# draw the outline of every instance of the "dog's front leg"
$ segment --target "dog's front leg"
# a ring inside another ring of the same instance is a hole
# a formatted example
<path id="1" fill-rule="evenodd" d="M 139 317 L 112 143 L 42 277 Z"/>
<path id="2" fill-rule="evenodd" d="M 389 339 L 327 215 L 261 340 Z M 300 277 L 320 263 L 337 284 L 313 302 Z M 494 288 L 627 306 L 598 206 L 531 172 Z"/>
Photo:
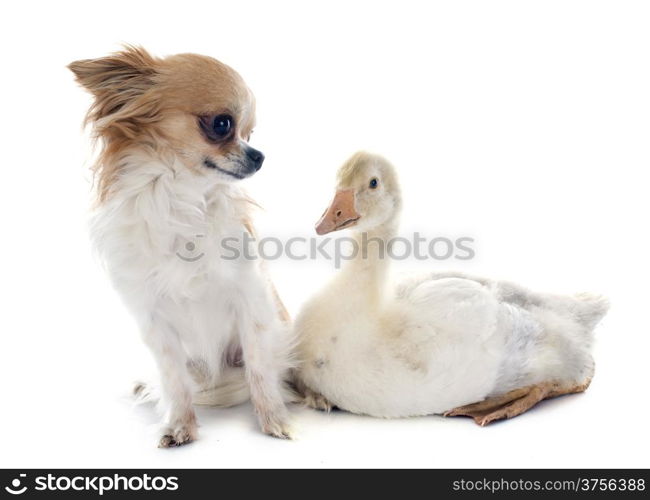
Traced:
<path id="1" fill-rule="evenodd" d="M 249 324 L 242 325 L 241 336 L 246 374 L 250 388 L 251 400 L 259 420 L 263 432 L 282 439 L 291 439 L 291 432 L 289 422 L 289 415 L 283 399 L 282 388 L 282 375 L 284 360 L 278 359 L 277 354 L 277 345 L 278 339 L 274 337 L 279 327 L 276 322 L 270 322 L 271 327 L 254 321 Z"/>
<path id="2" fill-rule="evenodd" d="M 165 413 L 163 431 L 159 443 L 159 447 L 173 447 L 188 443 L 196 439 L 198 432 L 195 413 L 192 404 L 192 389 L 191 380 L 186 368 L 186 355 L 177 333 L 173 328 L 162 319 L 154 316 L 144 335 L 145 341 L 153 353 L 160 375 L 162 394 L 161 404 Z"/>

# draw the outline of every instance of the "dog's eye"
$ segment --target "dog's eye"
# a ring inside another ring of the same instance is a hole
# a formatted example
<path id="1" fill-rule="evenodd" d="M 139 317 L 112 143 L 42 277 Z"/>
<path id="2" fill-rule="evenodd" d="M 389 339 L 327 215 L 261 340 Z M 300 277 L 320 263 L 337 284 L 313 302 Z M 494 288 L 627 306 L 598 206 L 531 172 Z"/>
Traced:
<path id="1" fill-rule="evenodd" d="M 372 178 L 369 183 L 370 190 L 371 189 L 376 189 L 378 185 L 378 181 L 376 178 Z"/>
<path id="2" fill-rule="evenodd" d="M 225 114 L 218 115 L 205 115 L 199 116 L 199 127 L 208 141 L 213 142 L 219 142 L 226 139 L 232 132 L 234 120 L 231 115 Z"/>
<path id="3" fill-rule="evenodd" d="M 216 137 L 222 138 L 228 135 L 232 127 L 232 118 L 228 115 L 219 115 L 214 118 L 212 125 L 212 129 Z"/>

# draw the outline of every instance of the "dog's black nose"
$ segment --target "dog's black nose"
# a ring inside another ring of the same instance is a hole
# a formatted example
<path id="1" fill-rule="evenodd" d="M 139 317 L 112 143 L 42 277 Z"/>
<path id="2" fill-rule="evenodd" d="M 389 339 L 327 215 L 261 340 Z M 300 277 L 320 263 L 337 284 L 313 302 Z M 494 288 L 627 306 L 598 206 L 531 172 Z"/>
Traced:
<path id="1" fill-rule="evenodd" d="M 246 150 L 246 154 L 256 171 L 260 169 L 265 158 L 264 154 L 256 149 L 248 147 Z"/>

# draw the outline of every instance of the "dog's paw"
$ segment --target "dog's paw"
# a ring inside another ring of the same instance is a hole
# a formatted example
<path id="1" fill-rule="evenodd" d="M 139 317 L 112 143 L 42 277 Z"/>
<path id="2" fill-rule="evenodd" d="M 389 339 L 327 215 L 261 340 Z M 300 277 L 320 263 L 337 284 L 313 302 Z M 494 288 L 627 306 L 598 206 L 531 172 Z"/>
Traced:
<path id="1" fill-rule="evenodd" d="M 189 422 L 187 423 L 181 424 L 165 429 L 162 436 L 159 441 L 158 448 L 168 448 L 181 446 L 192 442 L 198 438 L 198 428 L 195 422 Z"/>
<path id="2" fill-rule="evenodd" d="M 293 432 L 287 415 L 268 415 L 259 418 L 262 431 L 266 434 L 281 439 L 286 439 L 288 440 L 293 439 Z"/>

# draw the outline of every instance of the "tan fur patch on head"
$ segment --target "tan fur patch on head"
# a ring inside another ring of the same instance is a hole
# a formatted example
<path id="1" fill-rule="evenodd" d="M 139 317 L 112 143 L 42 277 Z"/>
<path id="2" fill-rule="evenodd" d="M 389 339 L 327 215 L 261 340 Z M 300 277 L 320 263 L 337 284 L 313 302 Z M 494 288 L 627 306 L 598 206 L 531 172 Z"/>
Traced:
<path id="1" fill-rule="evenodd" d="M 194 54 L 178 54 L 162 60 L 158 70 L 160 83 L 160 90 L 163 94 L 167 105 L 186 112 L 199 115 L 220 112 L 229 112 L 235 115 L 241 112 L 242 105 L 248 103 L 252 98 L 252 94 L 239 74 L 228 66 L 211 57 Z"/>

